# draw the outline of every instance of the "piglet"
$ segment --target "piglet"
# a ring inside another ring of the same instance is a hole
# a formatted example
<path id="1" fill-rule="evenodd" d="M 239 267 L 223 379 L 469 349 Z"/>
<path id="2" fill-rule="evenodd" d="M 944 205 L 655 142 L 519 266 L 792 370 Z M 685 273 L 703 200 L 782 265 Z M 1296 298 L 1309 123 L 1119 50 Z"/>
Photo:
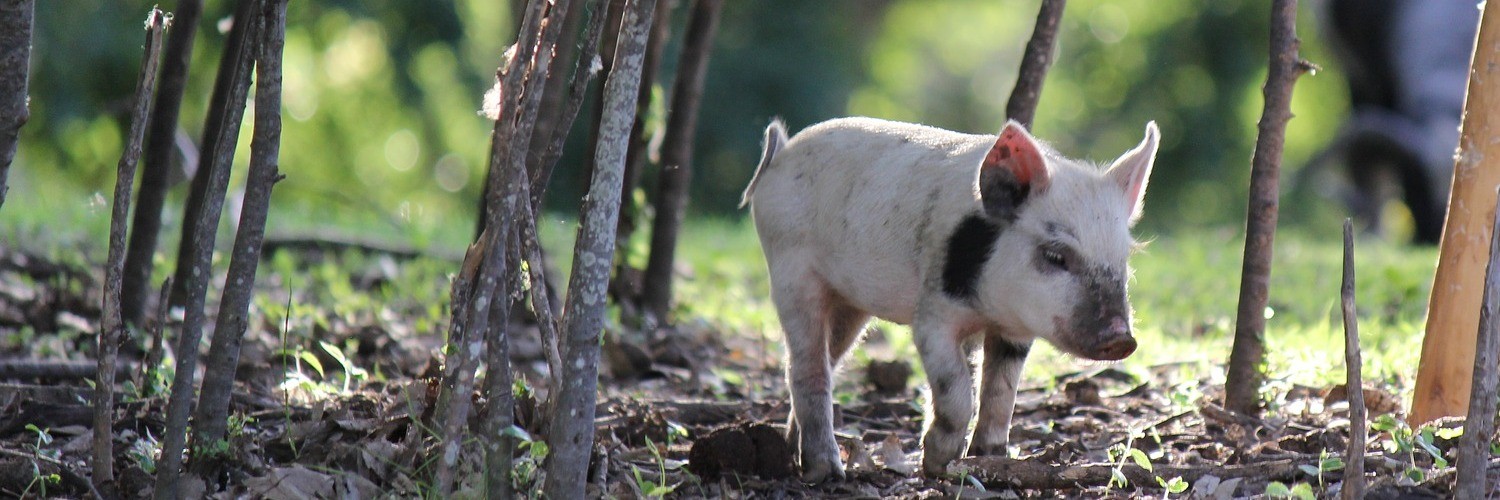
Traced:
<path id="1" fill-rule="evenodd" d="M 750 206 L 768 267 L 774 303 L 786 338 L 792 408 L 787 437 L 798 451 L 803 481 L 816 482 L 845 475 L 834 436 L 831 394 L 833 372 L 872 316 L 911 326 L 930 388 L 922 441 L 922 468 L 930 476 L 944 473 L 949 462 L 963 455 L 1005 455 L 1019 376 L 1033 340 L 1043 338 L 1064 352 L 1092 360 L 1119 361 L 1136 350 L 1127 295 L 1128 257 L 1136 245 L 1129 230 L 1140 217 L 1143 196 L 1158 147 L 1156 123 L 1147 123 L 1143 142 L 1104 168 L 1064 157 L 1038 141 L 1013 120 L 997 136 L 964 134 L 920 125 L 865 118 L 844 118 L 813 125 L 789 140 L 784 125 L 776 120 L 766 130 L 763 156 L 742 201 Z M 980 380 L 977 424 L 970 440 L 966 431 L 975 415 L 975 378 Z M 982 350 L 982 361 L 970 362 Z"/>

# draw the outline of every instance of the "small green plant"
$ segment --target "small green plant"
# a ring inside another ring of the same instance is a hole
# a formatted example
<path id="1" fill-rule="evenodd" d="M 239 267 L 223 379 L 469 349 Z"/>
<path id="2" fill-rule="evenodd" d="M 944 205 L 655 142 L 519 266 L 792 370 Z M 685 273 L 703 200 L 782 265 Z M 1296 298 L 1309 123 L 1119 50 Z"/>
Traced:
<path id="1" fill-rule="evenodd" d="M 1371 430 L 1386 433 L 1389 437 L 1381 442 L 1384 448 L 1388 453 L 1404 457 L 1407 469 L 1403 472 L 1403 480 L 1413 483 L 1421 483 L 1429 477 L 1430 470 L 1418 463 L 1418 457 L 1424 455 L 1432 459 L 1432 467 L 1436 469 L 1446 468 L 1450 465 L 1442 452 L 1433 444 L 1437 438 L 1450 439 L 1462 433 L 1462 429 L 1435 429 L 1427 425 L 1413 430 L 1406 423 L 1388 414 L 1382 415 L 1370 423 Z M 1420 449 L 1422 455 L 1417 454 Z"/>
<path id="2" fill-rule="evenodd" d="M 1317 497 L 1312 488 L 1308 483 L 1298 483 L 1290 487 L 1283 483 L 1274 481 L 1266 485 L 1265 495 L 1270 498 L 1279 499 L 1316 500 Z"/>
<path id="3" fill-rule="evenodd" d="M 1343 469 L 1345 465 L 1343 460 L 1338 457 L 1329 455 L 1327 450 L 1322 450 L 1317 465 L 1312 465 L 1306 464 L 1298 466 L 1299 470 L 1317 479 L 1317 483 L 1320 488 L 1326 487 L 1324 480 L 1324 475 L 1329 472 L 1337 471 Z"/>
<path id="4" fill-rule="evenodd" d="M 667 471 L 669 467 L 669 460 L 664 457 L 660 449 L 648 437 L 646 444 L 658 467 L 658 478 L 654 483 L 642 477 L 639 467 L 632 465 L 635 484 L 645 497 L 656 499 L 663 498 L 674 491 L 682 483 L 667 484 Z M 673 463 L 670 467 L 674 469 L 680 466 L 680 463 Z M 669 430 L 669 440 L 672 434 Z"/>
<path id="5" fill-rule="evenodd" d="M 25 499 L 34 487 L 38 490 L 38 496 L 45 498 L 49 496 L 47 490 L 47 486 L 60 484 L 61 476 L 55 473 L 49 474 L 43 474 L 41 470 L 41 460 L 57 463 L 60 455 L 60 450 L 51 450 L 43 448 L 53 443 L 53 438 L 48 430 L 38 428 L 33 424 L 27 424 L 25 428 L 36 435 L 36 441 L 32 444 L 25 445 L 32 450 L 31 464 L 32 468 L 32 478 L 20 496 Z"/>
<path id="6" fill-rule="evenodd" d="M 144 472 L 148 474 L 155 474 L 156 470 L 156 465 L 160 455 L 160 444 L 155 437 L 149 434 L 135 440 L 127 451 L 127 456 Z"/>
<path id="7" fill-rule="evenodd" d="M 526 452 L 518 459 L 513 462 L 511 477 L 513 489 L 524 497 L 529 498 L 539 498 L 540 490 L 535 487 L 539 481 L 537 473 L 544 462 L 550 451 L 546 442 L 534 440 L 530 434 L 519 426 L 512 426 L 503 433 L 519 442 L 517 448 Z"/>

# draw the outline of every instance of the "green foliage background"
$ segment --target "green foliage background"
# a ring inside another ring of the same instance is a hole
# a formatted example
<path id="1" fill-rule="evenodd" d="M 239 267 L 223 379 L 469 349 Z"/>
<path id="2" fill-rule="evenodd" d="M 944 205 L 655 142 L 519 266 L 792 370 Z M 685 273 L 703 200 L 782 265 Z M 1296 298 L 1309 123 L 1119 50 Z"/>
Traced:
<path id="1" fill-rule="evenodd" d="M 490 124 L 475 113 L 504 47 L 514 36 L 510 1 L 292 1 L 287 36 L 282 170 L 289 176 L 274 193 L 278 211 L 295 217 L 272 217 L 270 230 L 338 224 L 408 236 L 418 243 L 465 244 L 481 182 Z M 770 118 L 782 115 L 794 130 L 839 115 L 866 115 L 974 132 L 997 130 L 1039 2 L 894 0 L 836 1 L 728 1 L 715 47 L 699 127 L 692 209 L 701 214 L 736 214 L 734 206 L 757 160 L 761 130 Z M 1106 161 L 1138 142 L 1146 120 L 1157 120 L 1165 136 L 1142 222 L 1148 233 L 1240 224 L 1266 60 L 1267 3 L 1241 0 L 1073 0 L 1067 5 L 1055 64 L 1042 95 L 1035 132 L 1067 154 Z M 37 5 L 30 123 L 24 128 L 21 156 L 11 175 L 12 197 L 0 213 L 0 225 L 31 221 L 41 215 L 88 205 L 111 188 L 140 55 L 142 20 L 152 1 L 83 0 Z M 1300 79 L 1287 141 L 1284 183 L 1333 135 L 1346 109 L 1343 82 L 1333 70 Z M 188 137 L 198 140 L 231 4 L 209 0 L 200 27 L 182 120 Z M 554 210 L 571 214 L 586 184 L 581 176 L 589 108 L 585 108 L 548 200 Z M 1283 220 L 1323 230 L 1342 217 L 1338 209 L 1310 195 L 1286 203 Z M 1304 57 L 1336 71 L 1319 38 L 1315 13 L 1306 5 L 1300 14 Z M 169 231 L 174 233 L 185 183 L 178 186 L 168 207 Z M 249 114 L 237 162 L 248 161 Z M 680 40 L 673 40 L 664 69 L 669 76 Z M 674 36 L 680 37 L 686 9 L 679 6 Z M 662 80 L 658 96 L 670 91 L 670 80 Z"/>

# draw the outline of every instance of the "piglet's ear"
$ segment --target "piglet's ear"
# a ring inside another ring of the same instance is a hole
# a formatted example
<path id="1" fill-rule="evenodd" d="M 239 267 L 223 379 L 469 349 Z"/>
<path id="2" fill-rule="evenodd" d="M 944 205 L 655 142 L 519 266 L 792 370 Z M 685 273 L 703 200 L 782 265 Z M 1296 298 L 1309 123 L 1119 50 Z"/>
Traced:
<path id="1" fill-rule="evenodd" d="M 1147 123 L 1143 141 L 1135 148 L 1125 153 L 1111 165 L 1106 175 L 1120 187 L 1125 195 L 1128 204 L 1129 222 L 1132 226 L 1142 215 L 1142 202 L 1159 144 L 1159 132 L 1155 121 Z"/>
<path id="2" fill-rule="evenodd" d="M 992 217 L 1012 218 L 1015 211 L 1028 196 L 1044 192 L 1050 182 L 1050 174 L 1040 146 L 1019 122 L 1009 121 L 985 157 L 980 169 L 980 194 L 987 213 Z"/>

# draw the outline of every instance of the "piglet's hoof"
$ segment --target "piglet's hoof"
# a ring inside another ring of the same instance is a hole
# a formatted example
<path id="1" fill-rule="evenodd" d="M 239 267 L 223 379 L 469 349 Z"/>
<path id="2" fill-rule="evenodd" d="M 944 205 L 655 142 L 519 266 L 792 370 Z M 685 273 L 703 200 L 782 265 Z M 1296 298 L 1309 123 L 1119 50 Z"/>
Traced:
<path id="1" fill-rule="evenodd" d="M 846 477 L 842 463 L 836 458 L 830 459 L 823 459 L 809 458 L 803 460 L 803 472 L 800 479 L 805 483 L 816 484 L 832 479 L 843 481 Z"/>

